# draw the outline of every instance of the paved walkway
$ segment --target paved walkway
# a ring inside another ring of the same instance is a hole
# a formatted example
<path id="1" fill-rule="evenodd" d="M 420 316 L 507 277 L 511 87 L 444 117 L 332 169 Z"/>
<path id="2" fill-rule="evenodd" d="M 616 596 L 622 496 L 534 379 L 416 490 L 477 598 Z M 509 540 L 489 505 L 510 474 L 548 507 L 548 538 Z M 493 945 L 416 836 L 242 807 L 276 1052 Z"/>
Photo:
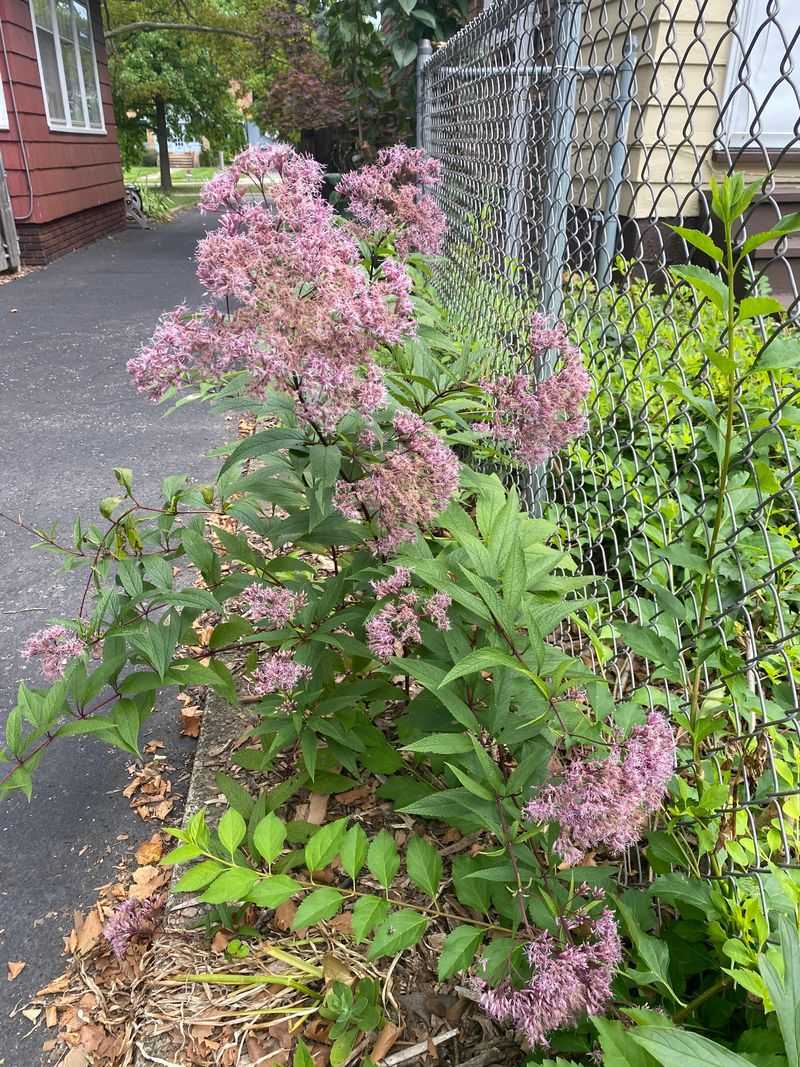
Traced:
<path id="1" fill-rule="evenodd" d="M 47 268 L 0 287 L 0 510 L 42 527 L 57 520 L 67 534 L 76 514 L 93 521 L 98 500 L 117 491 L 111 467 L 130 466 L 143 499 L 155 499 L 164 474 L 187 472 L 202 479 L 213 475 L 213 464 L 202 457 L 220 440 L 220 425 L 202 406 L 190 405 L 169 416 L 134 391 L 125 369 L 126 361 L 149 336 L 159 313 L 183 301 L 196 305 L 202 295 L 193 274 L 193 250 L 205 227 L 200 214 L 191 210 L 169 225 L 152 231 L 132 230 L 67 256 Z M 145 840 L 156 827 L 140 822 L 118 791 L 127 783 L 125 755 L 91 741 L 76 740 L 53 744 L 36 775 L 32 804 L 20 796 L 0 804 L 0 1067 L 35 1067 L 39 1062 L 43 1031 L 24 1037 L 31 1024 L 19 1014 L 9 1022 L 9 1014 L 61 970 L 62 935 L 70 929 L 73 909 L 87 906 L 95 897 L 94 888 L 111 879 L 115 862 L 129 844 L 114 839 L 128 833 L 131 841 Z M 31 536 L 0 522 L 0 723 L 13 705 L 19 680 L 40 684 L 39 670 L 19 660 L 23 639 L 54 616 L 74 614 L 79 576 L 59 574 L 55 557 L 30 549 Z M 172 708 L 151 720 L 150 735 L 164 739 L 178 778 L 193 744 L 177 738 L 176 711 Z M 28 966 L 14 983 L 6 981 L 6 961 L 25 960 Z"/>

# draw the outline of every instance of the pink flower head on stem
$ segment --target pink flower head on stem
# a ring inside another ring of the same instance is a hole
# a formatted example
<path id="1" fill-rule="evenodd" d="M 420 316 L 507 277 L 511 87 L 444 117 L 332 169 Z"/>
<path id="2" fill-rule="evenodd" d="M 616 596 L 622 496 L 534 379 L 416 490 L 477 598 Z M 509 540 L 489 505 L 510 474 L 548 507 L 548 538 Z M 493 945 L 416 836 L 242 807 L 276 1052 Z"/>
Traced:
<path id="1" fill-rule="evenodd" d="M 617 739 L 605 759 L 597 759 L 582 749 L 574 749 L 557 782 L 542 787 L 522 811 L 529 819 L 541 822 L 558 822 L 561 831 L 554 846 L 564 861 L 571 865 L 579 863 L 589 851 L 603 845 L 613 852 L 621 852 L 638 841 L 649 816 L 660 807 L 675 767 L 675 740 L 671 727 L 663 715 L 655 711 L 650 713 L 645 724 L 635 726 L 627 740 Z"/>
<path id="2" fill-rule="evenodd" d="M 22 650 L 22 656 L 26 659 L 40 658 L 42 674 L 46 680 L 52 681 L 62 677 L 70 661 L 82 655 L 86 649 L 86 645 L 75 632 L 60 625 L 55 625 L 36 632 L 26 642 Z"/>
<path id="3" fill-rule="evenodd" d="M 494 413 L 491 422 L 477 423 L 472 428 L 485 432 L 508 449 L 518 461 L 534 465 L 544 462 L 586 430 L 587 422 L 583 407 L 591 382 L 582 362 L 580 352 L 569 343 L 563 322 L 549 328 L 543 316 L 534 315 L 530 340 L 532 352 L 537 359 L 554 350 L 560 353 L 560 368 L 540 383 L 533 382 L 526 373 L 519 373 L 512 378 L 503 376 L 493 381 L 483 381 L 482 386 L 494 401 Z"/>
<path id="4" fill-rule="evenodd" d="M 547 931 L 541 931 L 526 947 L 526 957 L 532 972 L 529 982 L 521 988 L 515 988 L 508 979 L 492 990 L 481 978 L 476 981 L 480 1005 L 489 1016 L 499 1022 L 512 1025 L 524 1035 L 532 1047 L 547 1047 L 549 1032 L 576 1025 L 584 1016 L 600 1014 L 610 1001 L 612 977 L 622 958 L 622 947 L 614 916 L 608 908 L 595 919 L 583 914 L 562 923 L 562 929 L 569 930 L 570 940 L 563 944 Z"/>
<path id="5" fill-rule="evenodd" d="M 295 661 L 293 654 L 290 650 L 279 650 L 268 653 L 264 656 L 253 674 L 254 691 L 258 695 L 265 695 L 276 692 L 288 693 L 295 689 L 301 680 L 309 676 L 312 670 L 306 665 L 300 664 Z"/>
<path id="6" fill-rule="evenodd" d="M 285 627 L 292 619 L 307 604 L 307 595 L 303 592 L 296 592 L 280 586 L 265 586 L 255 583 L 244 589 L 241 595 L 247 607 L 247 614 L 254 620 L 266 619 L 275 627 Z"/>
<path id="7" fill-rule="evenodd" d="M 120 904 L 108 919 L 103 930 L 104 937 L 110 944 L 117 959 L 123 958 L 131 941 L 137 937 L 150 936 L 155 932 L 158 916 L 163 906 L 163 896 L 153 895 L 143 900 L 129 899 Z"/>
<path id="8" fill-rule="evenodd" d="M 370 235 L 396 234 L 396 249 L 402 257 L 416 250 L 426 254 L 438 254 L 446 227 L 446 220 L 435 199 L 425 189 L 439 184 L 442 175 L 439 161 L 427 156 L 423 150 L 397 145 L 379 152 L 375 163 L 344 175 L 337 187 L 337 192 L 348 201 L 349 208 L 356 221 Z"/>

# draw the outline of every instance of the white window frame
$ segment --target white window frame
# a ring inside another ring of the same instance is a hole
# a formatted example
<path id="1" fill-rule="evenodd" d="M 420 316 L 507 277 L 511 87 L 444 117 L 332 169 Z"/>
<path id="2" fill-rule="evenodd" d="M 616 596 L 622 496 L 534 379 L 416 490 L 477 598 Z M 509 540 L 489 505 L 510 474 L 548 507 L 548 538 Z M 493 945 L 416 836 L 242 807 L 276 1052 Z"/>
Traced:
<path id="1" fill-rule="evenodd" d="M 98 70 L 91 4 L 91 0 L 81 0 L 87 9 L 92 60 L 92 68 L 100 113 L 101 126 L 89 126 L 88 105 L 82 64 L 80 58 L 77 22 L 73 12 L 72 19 L 73 40 L 77 59 L 77 68 L 84 125 L 78 125 L 73 122 L 71 114 L 62 53 L 62 40 L 57 17 L 55 0 L 47 0 L 50 16 L 58 73 L 59 83 L 65 115 L 65 121 L 51 119 L 47 90 L 40 53 L 36 15 L 31 2 L 30 9 L 40 80 L 48 126 L 51 131 L 65 133 L 86 135 L 105 136 L 107 132 Z"/>
<path id="2" fill-rule="evenodd" d="M 9 115 L 6 103 L 5 94 L 5 85 L 1 75 L 0 78 L 0 130 L 9 130 L 10 126 Z"/>
<path id="3" fill-rule="evenodd" d="M 753 48 L 751 47 L 756 31 L 766 21 L 768 0 L 739 0 L 741 15 L 732 41 L 725 82 L 724 101 L 728 101 L 740 82 L 740 70 L 745 54 L 748 54 L 748 65 L 752 71 L 768 62 L 769 32 L 761 33 Z M 723 120 L 725 143 L 729 148 L 740 148 L 754 142 L 754 135 L 749 132 L 756 113 L 750 92 L 739 90 L 726 110 Z M 789 125 L 787 129 L 774 130 L 762 129 L 757 139 L 760 145 L 767 149 L 782 149 L 797 138 L 789 116 Z M 800 88 L 800 61 L 790 79 Z M 781 9 L 788 11 L 788 1 L 787 6 L 781 5 Z"/>

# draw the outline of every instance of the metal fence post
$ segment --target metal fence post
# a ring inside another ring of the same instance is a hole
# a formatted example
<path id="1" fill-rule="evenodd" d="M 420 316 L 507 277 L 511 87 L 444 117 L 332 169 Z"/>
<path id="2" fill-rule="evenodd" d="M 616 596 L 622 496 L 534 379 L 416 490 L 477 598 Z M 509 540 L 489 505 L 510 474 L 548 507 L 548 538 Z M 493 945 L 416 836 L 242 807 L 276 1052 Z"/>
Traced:
<path id="1" fill-rule="evenodd" d="M 548 105 L 551 122 L 546 168 L 546 185 L 543 209 L 542 253 L 540 258 L 541 298 L 542 310 L 553 321 L 560 317 L 563 299 L 562 278 L 567 249 L 567 226 L 571 187 L 571 161 L 575 118 L 576 70 L 581 41 L 583 14 L 583 0 L 562 0 L 556 22 L 551 84 Z"/>
<path id="2" fill-rule="evenodd" d="M 427 119 L 427 95 L 425 89 L 425 68 L 432 56 L 432 45 L 429 39 L 424 38 L 418 42 L 416 66 L 416 145 L 430 151 Z"/>
<path id="3" fill-rule="evenodd" d="M 598 287 L 602 288 L 610 283 L 619 232 L 619 202 L 628 153 L 628 130 L 632 104 L 634 97 L 635 63 L 638 41 L 635 35 L 629 34 L 625 40 L 622 61 L 616 73 L 613 106 L 617 117 L 615 130 L 609 154 L 608 173 L 605 184 L 602 213 L 603 221 L 598 240 L 596 267 L 596 278 Z"/>
<path id="4" fill-rule="evenodd" d="M 523 231 L 526 212 L 526 193 L 529 168 L 531 103 L 530 99 L 535 43 L 536 9 L 534 3 L 527 3 L 513 20 L 511 38 L 515 46 L 513 92 L 513 106 L 510 124 L 510 140 L 507 164 L 507 184 L 505 208 L 505 230 L 504 253 L 506 271 L 521 259 L 523 248 Z"/>

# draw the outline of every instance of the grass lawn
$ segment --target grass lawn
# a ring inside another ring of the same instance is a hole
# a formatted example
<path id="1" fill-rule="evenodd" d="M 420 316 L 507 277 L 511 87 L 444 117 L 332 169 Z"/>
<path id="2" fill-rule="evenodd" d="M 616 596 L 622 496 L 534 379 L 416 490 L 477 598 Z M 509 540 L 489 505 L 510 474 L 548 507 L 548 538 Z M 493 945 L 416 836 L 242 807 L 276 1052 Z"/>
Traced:
<path id="1" fill-rule="evenodd" d="M 188 184 L 204 183 L 218 173 L 218 168 L 212 167 L 197 167 L 189 169 L 171 169 L 171 175 L 173 183 L 178 186 Z M 124 179 L 127 184 L 141 184 L 160 189 L 160 173 L 158 167 L 150 167 L 138 166 L 129 168 L 124 171 Z"/>

